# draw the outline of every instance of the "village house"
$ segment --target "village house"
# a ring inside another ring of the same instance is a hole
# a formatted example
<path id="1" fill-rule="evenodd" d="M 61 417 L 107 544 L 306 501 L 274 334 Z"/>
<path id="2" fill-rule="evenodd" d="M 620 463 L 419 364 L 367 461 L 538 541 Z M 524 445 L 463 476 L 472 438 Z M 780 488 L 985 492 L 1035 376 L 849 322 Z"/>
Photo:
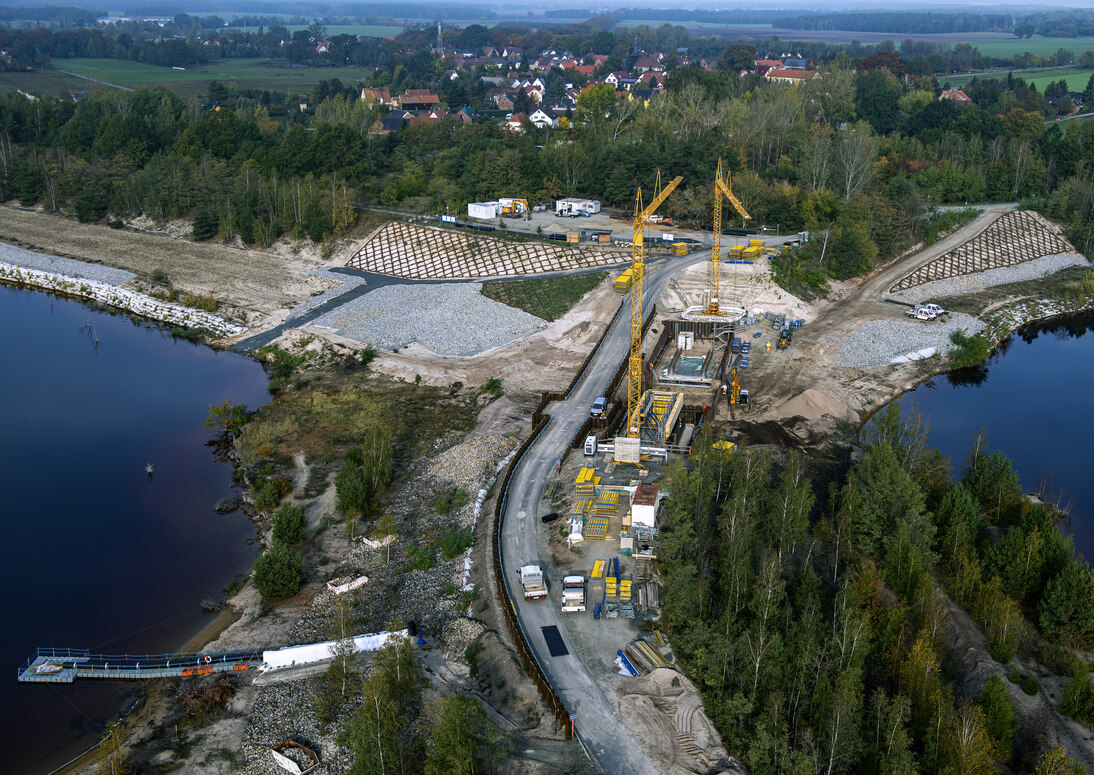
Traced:
<path id="1" fill-rule="evenodd" d="M 405 94 L 399 97 L 399 107 L 405 110 L 430 110 L 439 104 L 440 98 L 427 89 L 408 89 Z"/>
<path id="2" fill-rule="evenodd" d="M 955 90 L 943 90 L 938 99 L 941 100 L 946 99 L 951 100 L 960 105 L 970 104 L 972 101 L 970 97 L 961 89 Z"/>
<path id="3" fill-rule="evenodd" d="M 772 68 L 764 74 L 765 80 L 778 83 L 788 83 L 796 85 L 810 80 L 815 77 L 819 77 L 816 71 L 798 70 L 794 70 L 782 68 Z"/>

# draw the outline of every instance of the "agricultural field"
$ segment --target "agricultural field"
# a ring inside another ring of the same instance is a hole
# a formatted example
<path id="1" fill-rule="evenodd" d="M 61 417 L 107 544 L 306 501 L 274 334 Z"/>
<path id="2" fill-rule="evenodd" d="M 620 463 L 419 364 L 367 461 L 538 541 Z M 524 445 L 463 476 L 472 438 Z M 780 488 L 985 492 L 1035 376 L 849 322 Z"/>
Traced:
<path id="1" fill-rule="evenodd" d="M 1020 77 L 1028 84 L 1034 85 L 1039 91 L 1043 92 L 1046 86 L 1053 81 L 1065 81 L 1070 91 L 1083 91 L 1089 79 L 1094 72 L 1090 69 L 1072 68 L 1047 68 L 1031 70 L 1012 71 L 1016 77 Z M 952 88 L 963 88 L 971 80 L 973 76 L 948 76 L 939 80 L 945 83 L 949 83 Z M 1003 70 L 986 75 L 979 75 L 975 77 L 999 79 L 1007 77 L 1007 71 Z"/>
<path id="2" fill-rule="evenodd" d="M 1042 38 L 1022 39 L 1016 38 L 993 40 L 970 41 L 971 45 L 975 46 L 981 54 L 1000 57 L 1020 55 L 1027 52 L 1042 56 L 1050 56 L 1062 48 L 1073 51 L 1077 58 L 1083 51 L 1094 50 L 1094 38 L 1085 38 Z"/>
<path id="3" fill-rule="evenodd" d="M 74 91 L 90 91 L 98 86 L 91 81 L 133 89 L 149 88 L 161 83 L 186 96 L 205 94 L 211 81 L 234 82 L 241 88 L 271 89 L 291 93 L 303 93 L 323 79 L 339 78 L 343 83 L 352 85 L 360 79 L 371 77 L 373 69 L 360 67 L 306 68 L 284 66 L 269 60 L 248 59 L 228 60 L 186 70 L 178 70 L 122 60 L 75 58 L 54 60 L 54 72 L 38 73 L 0 73 L 0 90 L 19 89 L 58 96 L 63 89 Z M 67 71 L 81 78 L 60 72 Z"/>
<path id="4" fill-rule="evenodd" d="M 482 287 L 482 293 L 489 298 L 522 310 L 550 322 L 562 317 L 587 293 L 596 287 L 606 277 L 606 271 L 570 276 L 514 281 L 487 282 Z"/>

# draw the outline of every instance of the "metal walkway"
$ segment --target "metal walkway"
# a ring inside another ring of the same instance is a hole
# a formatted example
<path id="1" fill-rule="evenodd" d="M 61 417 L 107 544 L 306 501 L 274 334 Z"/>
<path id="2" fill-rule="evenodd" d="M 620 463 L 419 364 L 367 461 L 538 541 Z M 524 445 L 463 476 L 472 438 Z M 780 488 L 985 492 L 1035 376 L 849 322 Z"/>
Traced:
<path id="1" fill-rule="evenodd" d="M 114 680 L 138 680 L 177 676 L 189 676 L 250 669 L 262 663 L 263 652 L 259 650 L 141 655 L 109 655 L 93 654 L 86 650 L 39 648 L 17 672 L 18 681 L 30 683 L 72 683 L 78 678 L 90 678 Z"/>

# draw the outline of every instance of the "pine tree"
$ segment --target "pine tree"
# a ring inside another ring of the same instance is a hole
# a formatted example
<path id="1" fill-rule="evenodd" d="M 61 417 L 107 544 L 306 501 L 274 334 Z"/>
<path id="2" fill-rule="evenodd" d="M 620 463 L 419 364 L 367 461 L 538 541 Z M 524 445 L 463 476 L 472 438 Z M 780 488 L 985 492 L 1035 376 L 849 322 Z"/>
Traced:
<path id="1" fill-rule="evenodd" d="M 1094 73 L 1090 77 L 1083 93 L 1084 110 L 1089 111 L 1094 109 Z"/>
<path id="2" fill-rule="evenodd" d="M 1048 638 L 1067 645 L 1084 646 L 1094 640 L 1094 576 L 1086 562 L 1072 561 L 1050 580 L 1039 605 L 1039 616 L 1041 629 Z"/>
<path id="3" fill-rule="evenodd" d="M 1017 725 L 1010 697 L 1003 679 L 997 674 L 991 676 L 980 694 L 978 701 L 984 715 L 986 731 L 994 742 L 999 756 L 1004 761 L 1010 758 L 1013 744 L 1013 738 Z"/>

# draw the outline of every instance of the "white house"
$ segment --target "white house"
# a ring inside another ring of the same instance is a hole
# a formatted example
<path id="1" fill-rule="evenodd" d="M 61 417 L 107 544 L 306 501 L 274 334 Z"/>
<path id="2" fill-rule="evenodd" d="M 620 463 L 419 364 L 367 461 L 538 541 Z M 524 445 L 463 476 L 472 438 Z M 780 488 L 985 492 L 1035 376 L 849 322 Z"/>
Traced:
<path id="1" fill-rule="evenodd" d="M 527 117 L 532 124 L 541 129 L 548 126 L 553 127 L 557 126 L 557 120 L 553 114 L 541 108 L 538 108 Z"/>

